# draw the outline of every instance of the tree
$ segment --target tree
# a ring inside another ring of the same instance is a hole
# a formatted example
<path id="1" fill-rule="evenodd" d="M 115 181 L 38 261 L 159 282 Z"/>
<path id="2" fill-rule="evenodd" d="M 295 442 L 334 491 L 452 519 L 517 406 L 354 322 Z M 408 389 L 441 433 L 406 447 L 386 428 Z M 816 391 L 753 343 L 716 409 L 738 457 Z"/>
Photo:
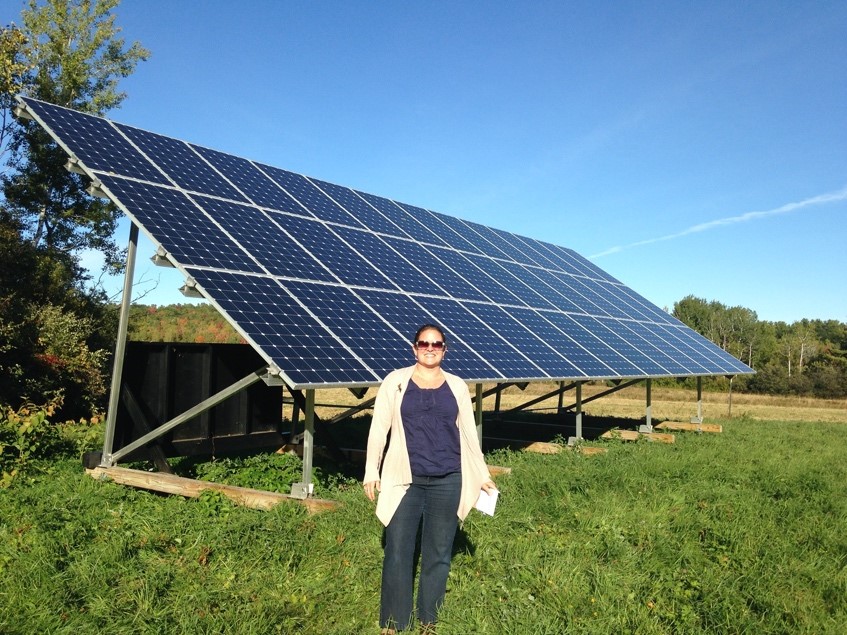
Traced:
<path id="1" fill-rule="evenodd" d="M 149 53 L 136 42 L 127 48 L 111 13 L 120 0 L 48 0 L 42 4 L 31 0 L 22 14 L 22 27 L 8 26 L 3 33 L 4 53 L 15 66 L 7 85 L 35 98 L 98 115 L 118 106 L 126 96 L 116 88 L 120 79 L 132 73 L 138 62 L 147 59 Z M 35 246 L 44 246 L 48 257 L 57 252 L 76 254 L 85 249 L 94 249 L 103 253 L 109 266 L 120 269 L 121 257 L 113 236 L 119 212 L 114 205 L 86 193 L 87 178 L 63 169 L 67 157 L 35 122 L 20 121 L 10 124 L 6 133 L 9 172 L 2 176 L 2 213 L 6 219 L 15 219 L 24 237 Z"/>
<path id="2" fill-rule="evenodd" d="M 0 185 L 0 403 L 17 404 L 27 400 L 42 402 L 64 394 L 66 416 L 88 414 L 105 395 L 106 352 L 115 341 L 116 314 L 101 291 L 87 287 L 89 275 L 79 264 L 81 249 L 97 249 L 105 255 L 107 264 L 120 269 L 121 258 L 113 236 L 119 213 L 115 206 L 86 194 L 86 179 L 63 169 L 67 157 L 34 122 L 14 120 L 9 114 L 17 93 L 99 115 L 119 105 L 126 96 L 117 90 L 118 81 L 129 74 L 149 53 L 136 43 L 127 48 L 111 15 L 119 0 L 30 0 L 21 15 L 21 26 L 9 25 L 0 31 L 0 105 L 3 109 L 0 149 L 5 165 Z"/>

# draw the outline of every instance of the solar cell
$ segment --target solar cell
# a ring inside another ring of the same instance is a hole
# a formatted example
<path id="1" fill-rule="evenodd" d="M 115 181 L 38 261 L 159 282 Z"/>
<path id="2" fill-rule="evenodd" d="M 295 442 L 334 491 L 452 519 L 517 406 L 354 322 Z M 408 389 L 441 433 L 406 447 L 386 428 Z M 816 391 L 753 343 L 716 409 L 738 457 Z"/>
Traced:
<path id="1" fill-rule="evenodd" d="M 244 197 L 185 142 L 166 137 L 121 124 L 116 124 L 119 130 L 138 147 L 152 161 L 163 170 L 178 187 L 190 191 L 217 196 L 237 201 L 246 202 Z"/>
<path id="2" fill-rule="evenodd" d="M 275 182 L 317 218 L 326 221 L 360 228 L 364 227 L 360 222 L 319 189 L 304 176 L 270 166 L 260 165 L 261 169 Z"/>
<path id="3" fill-rule="evenodd" d="M 188 265 L 211 267 L 241 271 L 260 272 L 261 268 L 250 255 L 195 205 L 187 195 L 177 190 L 107 175 L 100 175 L 101 181 L 111 194 L 122 203 L 126 210 L 147 230 L 154 242 L 167 246 L 167 250 L 178 262 Z"/>
<path id="4" fill-rule="evenodd" d="M 421 323 L 434 322 L 443 324 L 450 343 L 444 366 L 469 381 L 578 380 L 750 373 L 750 368 L 688 328 L 573 250 L 359 191 L 39 101 L 18 98 L 38 121 L 154 242 L 270 364 L 276 365 L 291 388 L 374 385 L 394 367 L 414 363 L 409 339 Z"/>
<path id="5" fill-rule="evenodd" d="M 253 163 L 244 159 L 198 146 L 190 146 L 203 157 L 232 183 L 236 183 L 241 191 L 253 203 L 259 206 L 308 217 L 315 217 L 300 205 L 277 184 L 273 181 Z"/>
<path id="6" fill-rule="evenodd" d="M 194 195 L 193 200 L 241 245 L 254 247 L 249 251 L 260 265 L 271 274 L 308 280 L 327 281 L 336 281 L 335 275 L 297 243 L 285 229 L 286 221 L 292 217 L 286 214 L 271 212 L 263 212 L 256 208 L 231 202 Z M 256 249 L 259 244 L 262 248 Z"/>
<path id="7" fill-rule="evenodd" d="M 322 323 L 302 306 L 277 282 L 270 278 L 222 271 L 208 271 L 188 267 L 188 271 L 202 289 L 208 293 L 220 310 L 236 324 L 244 337 L 266 356 L 267 360 L 276 364 L 293 385 L 355 384 L 374 381 L 380 378 L 358 358 Z"/>
<path id="8" fill-rule="evenodd" d="M 168 184 L 166 177 L 110 123 L 104 119 L 42 102 L 31 102 L 38 104 L 38 108 L 31 110 L 42 125 L 48 129 L 67 152 L 82 161 L 89 169 L 115 173 L 156 183 Z M 64 139 L 72 140 L 72 148 L 63 143 Z"/>
<path id="9" fill-rule="evenodd" d="M 395 236 L 408 237 L 404 231 L 351 189 L 336 185 L 327 182 L 312 178 L 311 181 L 368 229 L 374 232 Z"/>
<path id="10" fill-rule="evenodd" d="M 643 376 L 644 372 L 631 361 L 625 357 L 623 353 L 604 340 L 598 335 L 584 328 L 568 314 L 549 312 L 545 314 L 545 318 L 551 322 L 559 329 L 572 339 L 579 342 L 589 353 L 611 371 L 613 376 L 624 377 L 632 377 Z"/>
<path id="11" fill-rule="evenodd" d="M 409 214 L 395 203 L 388 199 L 361 192 L 353 191 L 376 209 L 384 216 L 403 231 L 402 237 L 424 241 L 430 239 L 429 235 L 431 230 L 417 221 Z"/>

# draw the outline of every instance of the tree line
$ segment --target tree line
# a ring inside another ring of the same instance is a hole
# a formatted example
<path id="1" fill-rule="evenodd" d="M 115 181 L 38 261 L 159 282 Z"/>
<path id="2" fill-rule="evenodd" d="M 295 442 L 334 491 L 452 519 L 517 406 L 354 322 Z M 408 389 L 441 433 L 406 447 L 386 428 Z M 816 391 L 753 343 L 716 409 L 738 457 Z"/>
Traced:
<path id="1" fill-rule="evenodd" d="M 793 394 L 832 398 L 847 398 L 847 324 L 836 320 L 818 320 L 804 319 L 791 323 L 759 320 L 755 311 L 741 306 L 729 307 L 717 301 L 708 301 L 690 295 L 674 304 L 673 313 L 675 317 L 755 370 L 756 375 L 740 376 L 734 385 L 744 391 L 769 394 Z"/>
<path id="2" fill-rule="evenodd" d="M 128 339 L 136 341 L 161 342 L 226 343 L 245 343 L 245 341 L 214 307 L 208 304 L 176 304 L 167 306 L 145 305 L 131 305 L 128 328 Z"/>

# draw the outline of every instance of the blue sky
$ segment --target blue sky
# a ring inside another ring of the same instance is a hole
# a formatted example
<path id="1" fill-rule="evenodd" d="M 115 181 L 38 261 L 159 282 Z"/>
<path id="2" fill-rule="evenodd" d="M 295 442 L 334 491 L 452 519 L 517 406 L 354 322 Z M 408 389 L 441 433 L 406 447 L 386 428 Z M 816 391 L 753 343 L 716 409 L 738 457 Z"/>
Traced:
<path id="1" fill-rule="evenodd" d="M 663 308 L 689 295 L 750 308 L 763 320 L 847 319 L 847 2 L 833 2 L 365 2 L 125 0 L 114 12 L 127 40 L 138 40 L 153 53 L 122 86 L 129 97 L 109 118 L 280 167 L 572 248 Z M 146 264 L 154 248 L 145 240 L 140 247 L 136 297 L 147 288 L 143 303 L 183 302 L 180 274 Z"/>

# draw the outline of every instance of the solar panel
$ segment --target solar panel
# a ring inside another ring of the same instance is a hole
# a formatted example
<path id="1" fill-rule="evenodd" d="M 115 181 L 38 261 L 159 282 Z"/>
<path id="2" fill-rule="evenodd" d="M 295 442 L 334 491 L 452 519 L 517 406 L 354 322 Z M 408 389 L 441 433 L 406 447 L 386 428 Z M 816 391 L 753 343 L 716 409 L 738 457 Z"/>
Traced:
<path id="1" fill-rule="evenodd" d="M 363 192 L 40 101 L 18 97 L 30 114 L 149 238 L 293 388 L 376 385 L 392 369 L 414 363 L 409 339 L 420 324 L 433 321 L 445 327 L 450 345 L 443 366 L 470 382 L 655 378 L 669 376 L 735 375 L 754 371 L 570 249 Z"/>

